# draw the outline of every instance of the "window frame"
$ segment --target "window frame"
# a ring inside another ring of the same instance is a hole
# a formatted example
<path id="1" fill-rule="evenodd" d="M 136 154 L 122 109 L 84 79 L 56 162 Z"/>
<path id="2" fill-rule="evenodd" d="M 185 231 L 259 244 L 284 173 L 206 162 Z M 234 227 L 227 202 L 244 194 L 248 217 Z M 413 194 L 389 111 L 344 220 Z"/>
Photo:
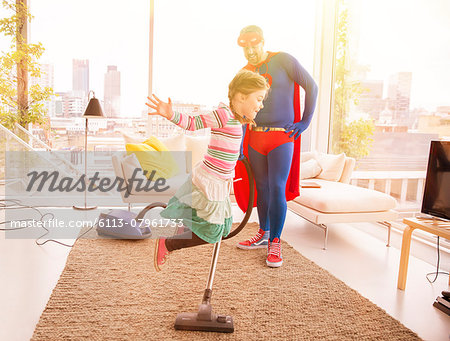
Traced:
<path id="1" fill-rule="evenodd" d="M 331 116 L 333 111 L 333 104 L 335 69 L 336 37 L 337 9 L 338 0 L 318 0 L 316 3 L 316 20 L 314 61 L 313 76 L 317 83 L 319 88 L 316 108 L 311 127 L 311 150 L 328 153 L 329 148 Z"/>

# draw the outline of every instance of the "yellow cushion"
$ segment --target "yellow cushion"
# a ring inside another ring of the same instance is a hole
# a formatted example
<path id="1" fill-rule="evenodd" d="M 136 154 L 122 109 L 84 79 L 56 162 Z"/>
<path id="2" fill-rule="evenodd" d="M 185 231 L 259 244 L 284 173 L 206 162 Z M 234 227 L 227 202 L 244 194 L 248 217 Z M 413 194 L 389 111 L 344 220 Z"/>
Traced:
<path id="1" fill-rule="evenodd" d="M 169 150 L 165 145 L 164 143 L 163 143 L 158 139 L 154 136 L 151 136 L 151 137 L 143 142 L 143 143 L 148 145 L 158 151 L 169 151 Z"/>
<path id="2" fill-rule="evenodd" d="M 157 150 L 148 145 L 143 143 L 127 143 L 125 146 L 128 153 L 126 154 L 130 155 L 132 153 L 130 152 L 143 151 L 155 151 Z"/>
<path id="3" fill-rule="evenodd" d="M 178 174 L 178 167 L 176 162 L 173 157 L 169 151 L 159 151 L 145 143 L 127 143 L 126 146 L 128 156 L 134 152 L 141 166 L 143 171 L 147 171 L 147 177 L 150 178 L 152 171 L 156 172 L 153 178 L 153 180 L 160 178 L 168 179 Z"/>

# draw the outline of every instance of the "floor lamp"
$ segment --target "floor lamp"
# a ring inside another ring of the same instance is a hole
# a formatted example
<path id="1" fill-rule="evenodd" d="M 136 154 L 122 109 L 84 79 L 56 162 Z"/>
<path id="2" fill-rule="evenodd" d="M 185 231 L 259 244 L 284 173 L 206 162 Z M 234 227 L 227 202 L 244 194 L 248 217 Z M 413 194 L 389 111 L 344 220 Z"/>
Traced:
<path id="1" fill-rule="evenodd" d="M 95 96 L 94 91 L 90 90 L 88 98 L 92 92 L 92 98 L 90 98 L 89 102 L 82 117 L 85 118 L 85 155 L 84 159 L 85 171 L 85 180 L 86 184 L 84 192 L 84 206 L 73 206 L 74 209 L 81 210 L 91 210 L 97 208 L 97 206 L 87 206 L 87 186 L 88 182 L 87 169 L 87 143 L 88 123 L 88 119 L 93 118 L 104 118 L 104 114 L 99 101 Z"/>

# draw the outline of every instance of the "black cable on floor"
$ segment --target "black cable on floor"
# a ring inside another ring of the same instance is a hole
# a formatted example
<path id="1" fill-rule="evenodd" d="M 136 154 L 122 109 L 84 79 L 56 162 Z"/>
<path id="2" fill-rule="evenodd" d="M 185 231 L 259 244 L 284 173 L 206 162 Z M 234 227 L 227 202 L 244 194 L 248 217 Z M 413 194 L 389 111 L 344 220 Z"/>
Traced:
<path id="1" fill-rule="evenodd" d="M 28 208 L 33 210 L 37 212 L 40 216 L 39 221 L 43 222 L 45 216 L 50 215 L 49 220 L 54 219 L 54 214 L 49 212 L 44 214 L 39 210 L 35 207 L 22 204 L 20 200 L 10 199 L 0 199 L 0 210 L 13 209 L 21 209 Z M 50 231 L 42 224 L 41 226 L 46 232 L 35 240 L 35 242 L 38 246 L 42 246 L 48 242 L 52 242 L 68 247 L 73 247 L 76 241 L 88 233 L 93 227 L 92 226 L 86 231 L 82 234 L 76 238 L 75 242 L 71 245 L 52 239 L 48 239 L 43 242 L 39 242 L 39 240 L 46 236 Z M 30 228 L 29 226 L 22 226 L 24 227 L 8 228 L 0 228 L 0 231 L 12 231 Z M 21 222 L 32 221 L 36 219 L 21 219 L 16 221 Z M 0 224 L 1 225 L 11 224 L 11 221 L 2 221 Z"/>
<path id="2" fill-rule="evenodd" d="M 434 283 L 436 280 L 439 274 L 443 274 L 448 275 L 450 274 L 447 272 L 442 272 L 439 271 L 440 255 L 439 242 L 439 238 L 441 237 L 437 236 L 437 253 L 438 257 L 437 262 L 436 272 L 432 272 L 427 274 L 426 276 L 427 280 L 431 283 Z M 435 275 L 435 278 L 432 280 L 429 279 L 430 274 L 431 275 Z"/>

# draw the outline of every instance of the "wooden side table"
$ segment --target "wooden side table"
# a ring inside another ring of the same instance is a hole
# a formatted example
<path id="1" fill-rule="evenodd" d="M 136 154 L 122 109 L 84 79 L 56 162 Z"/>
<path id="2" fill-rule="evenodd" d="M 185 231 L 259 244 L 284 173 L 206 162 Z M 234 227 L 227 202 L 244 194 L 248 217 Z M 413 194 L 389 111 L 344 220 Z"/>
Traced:
<path id="1" fill-rule="evenodd" d="M 416 229 L 419 229 L 444 238 L 450 239 L 450 222 L 440 221 L 441 220 L 410 218 L 404 218 L 403 221 L 407 226 L 404 230 L 402 240 L 402 244 L 400 262 L 398 278 L 398 289 L 405 290 L 408 267 L 410 249 L 411 239 L 412 232 Z M 450 277 L 449 279 L 449 286 L 450 284 Z"/>

